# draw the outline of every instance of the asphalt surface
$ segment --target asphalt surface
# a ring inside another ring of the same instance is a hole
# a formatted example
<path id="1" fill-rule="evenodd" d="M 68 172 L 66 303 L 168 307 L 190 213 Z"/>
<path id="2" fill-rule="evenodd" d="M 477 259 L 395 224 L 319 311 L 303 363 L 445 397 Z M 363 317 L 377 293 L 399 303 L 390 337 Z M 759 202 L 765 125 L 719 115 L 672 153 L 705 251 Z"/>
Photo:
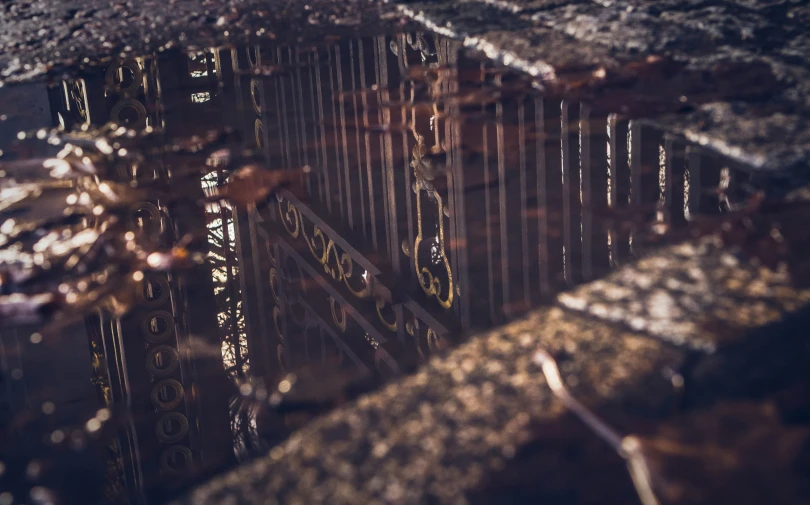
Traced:
<path id="1" fill-rule="evenodd" d="M 482 51 L 489 57 L 531 73 L 547 85 L 575 86 L 595 94 L 614 83 L 626 87 L 628 75 L 636 78 L 635 91 L 677 97 L 686 104 L 675 114 L 655 116 L 654 123 L 758 169 L 804 180 L 810 158 L 810 36 L 805 32 L 810 19 L 810 7 L 797 0 L 700 0 L 646 2 L 642 0 L 458 0 L 381 2 L 377 0 L 341 1 L 192 0 L 109 2 L 94 0 L 83 2 L 4 0 L 0 17 L 0 80 L 19 81 L 97 58 L 164 50 L 169 47 L 202 46 L 267 37 L 296 40 L 319 40 L 339 33 L 390 30 L 408 21 L 463 39 L 466 46 Z"/>
<path id="2" fill-rule="evenodd" d="M 275 37 L 297 39 L 316 38 L 322 40 L 325 30 L 333 34 L 365 27 L 369 29 L 379 23 L 382 10 L 369 0 L 338 2 L 318 0 L 309 2 L 245 0 L 224 1 L 216 0 L 138 0 L 125 2 L 40 0 L 32 1 L 3 1 L 0 16 L 0 78 L 13 81 L 26 79 L 51 71 L 104 57 L 159 51 L 174 47 L 208 46 L 260 37 Z"/>

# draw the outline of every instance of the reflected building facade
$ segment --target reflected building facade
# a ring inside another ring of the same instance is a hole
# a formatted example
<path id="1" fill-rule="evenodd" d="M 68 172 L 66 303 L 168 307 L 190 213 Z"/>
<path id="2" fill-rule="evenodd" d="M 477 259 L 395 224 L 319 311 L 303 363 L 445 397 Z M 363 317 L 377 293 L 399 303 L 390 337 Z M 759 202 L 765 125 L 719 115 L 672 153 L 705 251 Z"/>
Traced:
<path id="1" fill-rule="evenodd" d="M 167 249 L 187 234 L 207 237 L 207 264 L 184 274 L 148 274 L 141 280 L 137 308 L 122 318 L 100 311 L 88 317 L 62 345 L 78 357 L 65 383 L 78 386 L 85 404 L 69 418 L 101 408 L 128 412 L 121 430 L 99 454 L 110 502 L 145 503 L 180 490 L 194 475 L 230 465 L 259 451 L 271 436 L 251 412 L 240 408 L 236 391 L 252 378 L 278 379 L 300 368 L 335 364 L 346 372 L 393 377 L 457 342 L 460 336 L 505 322 L 538 305 L 550 303 L 556 292 L 597 278 L 642 254 L 652 243 L 632 225 L 634 215 L 659 228 L 676 229 L 698 214 L 713 214 L 734 208 L 748 175 L 692 145 L 591 105 L 539 95 L 524 79 L 469 57 L 455 40 L 415 33 L 344 40 L 316 47 L 267 44 L 141 57 L 84 72 L 48 90 L 52 123 L 68 129 L 111 122 L 161 132 L 166 141 L 227 127 L 242 133 L 242 147 L 258 151 L 268 170 L 290 170 L 301 183 L 241 210 L 225 202 L 198 203 L 228 181 L 230 168 L 216 155 L 206 160 L 202 176 L 192 184 L 177 183 L 177 160 L 168 155 L 157 164 L 117 166 L 120 181 L 161 181 L 185 195 L 179 200 L 146 199 L 132 207 L 130 230 Z M 31 356 L 31 350 L 10 351 L 26 331 L 3 330 L 4 417 L 35 407 L 24 391 L 29 377 L 47 376 L 43 368 L 10 364 L 9 356 Z M 10 381 L 12 371 L 24 368 L 25 380 Z"/>

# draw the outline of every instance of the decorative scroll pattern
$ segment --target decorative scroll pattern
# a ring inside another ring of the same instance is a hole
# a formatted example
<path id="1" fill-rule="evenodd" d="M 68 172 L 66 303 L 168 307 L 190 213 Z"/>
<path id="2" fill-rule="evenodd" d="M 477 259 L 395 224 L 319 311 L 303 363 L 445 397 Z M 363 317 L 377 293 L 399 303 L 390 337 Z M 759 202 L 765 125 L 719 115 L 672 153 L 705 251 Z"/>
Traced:
<path id="1" fill-rule="evenodd" d="M 363 327 L 367 327 L 368 321 L 359 321 L 350 312 L 345 300 L 339 300 L 337 292 L 328 289 L 320 295 L 312 293 L 313 286 L 331 286 L 330 281 L 340 280 L 342 287 L 347 273 L 348 255 L 344 255 L 337 247 L 323 232 L 305 234 L 303 230 L 312 226 L 305 224 L 298 209 L 290 202 L 281 199 L 279 205 L 287 232 L 294 239 L 307 239 L 308 244 L 316 243 L 309 251 L 316 260 L 323 259 L 312 264 L 300 256 L 285 241 L 271 242 L 269 234 L 259 228 L 259 234 L 265 238 L 270 256 L 269 285 L 274 305 L 271 316 L 273 328 L 283 343 L 289 336 L 285 334 L 285 329 L 297 340 L 289 344 L 299 352 L 289 358 L 302 365 L 301 347 L 307 348 L 307 363 L 331 360 L 340 366 L 353 366 L 360 370 L 375 368 L 382 373 L 398 373 L 399 365 L 380 344 L 379 340 L 386 340 L 378 330 L 374 329 L 379 339 L 367 334 L 366 340 L 374 350 L 374 362 L 364 361 L 356 352 L 364 353 L 351 347 L 343 338 L 344 334 L 361 332 Z M 384 328 L 396 332 L 396 315 L 389 304 L 375 300 L 375 307 Z M 279 344 L 278 356 L 280 363 L 284 358 L 284 348 Z M 251 212 L 252 219 L 262 222 L 261 217 L 255 210 Z M 340 268 L 332 262 L 344 256 L 344 264 Z M 349 290 L 357 294 L 359 289 Z"/>
<path id="2" fill-rule="evenodd" d="M 435 297 L 442 307 L 447 309 L 452 306 L 454 295 L 453 276 L 446 253 L 444 231 L 443 206 L 441 196 L 435 192 L 429 193 L 429 198 L 436 202 L 438 221 L 438 233 L 435 245 L 431 245 L 431 253 L 437 257 L 439 263 L 444 266 L 447 280 L 446 284 L 443 288 L 440 278 L 432 273 L 427 267 L 420 264 L 420 247 L 423 241 L 422 205 L 421 190 L 416 190 L 417 223 L 417 235 L 414 241 L 413 254 L 413 259 L 420 286 L 427 295 Z"/>
<path id="3" fill-rule="evenodd" d="M 403 75 L 410 75 L 409 67 L 408 48 L 418 52 L 424 69 L 436 69 L 425 73 L 428 97 L 433 103 L 428 123 L 430 133 L 420 134 L 417 125 L 417 107 L 403 108 L 403 116 L 408 117 L 410 111 L 407 127 L 415 141 L 409 166 L 413 169 L 413 191 L 416 195 L 416 215 L 417 233 L 412 247 L 402 249 L 404 253 L 411 256 L 419 285 L 426 295 L 435 298 L 444 309 L 449 309 L 453 304 L 455 287 L 451 267 L 446 251 L 444 218 L 450 213 L 433 182 L 437 176 L 446 175 L 447 167 L 447 142 L 443 141 L 438 122 L 444 115 L 439 109 L 441 100 L 445 93 L 443 76 L 448 71 L 440 68 L 444 63 L 437 49 L 437 42 L 434 36 L 422 33 L 402 35 L 399 41 L 391 40 L 390 50 L 398 57 Z M 422 193 L 426 194 L 428 200 L 436 204 L 437 234 L 428 241 L 424 233 L 424 218 Z M 421 245 L 430 244 L 429 255 L 434 265 L 443 267 L 443 273 L 438 275 L 423 263 Z M 403 101 L 413 106 L 415 94 L 414 83 L 412 83 L 410 98 L 404 96 L 405 88 L 401 89 Z M 426 138 L 432 134 L 434 144 L 428 148 Z M 440 275 L 447 279 L 443 285 Z"/>
<path id="4" fill-rule="evenodd" d="M 413 350 L 424 357 L 443 346 L 441 334 L 413 314 L 410 332 L 401 327 L 403 305 L 389 302 L 389 296 L 379 296 L 387 290 L 378 283 L 378 279 L 360 266 L 367 264 L 352 250 L 344 250 L 340 245 L 344 242 L 309 212 L 296 201 L 277 195 L 272 218 L 282 225 L 289 237 L 306 244 L 307 257 L 312 258 L 315 270 L 322 273 L 322 279 L 351 293 L 351 298 L 370 302 L 368 314 L 362 304 L 355 304 L 326 294 L 325 311 L 317 323 L 313 322 L 312 314 L 301 314 L 295 309 L 297 296 L 287 297 L 289 287 L 284 287 L 297 275 L 286 271 L 293 267 L 274 261 L 269 280 L 274 302 L 284 303 L 282 308 L 273 310 L 273 322 L 280 336 L 286 321 L 308 331 L 325 321 L 338 333 L 362 331 L 355 326 L 367 323 L 353 320 L 360 310 L 363 317 L 376 315 L 374 326 L 404 342 L 410 337 L 414 342 Z M 411 207 L 416 233 L 410 244 L 403 242 L 403 250 L 417 273 L 416 280 L 422 291 L 446 310 L 452 307 L 458 293 L 447 249 L 449 208 L 453 195 L 447 196 L 434 188 L 435 177 L 448 176 L 442 167 L 432 167 L 432 155 L 441 154 L 447 147 L 441 138 L 446 126 L 442 121 L 441 105 L 435 105 L 429 118 L 430 132 L 418 132 L 416 128 L 417 119 L 406 117 L 417 112 L 418 107 L 403 107 L 403 118 L 413 136 L 408 135 L 413 152 L 406 160 L 413 169 L 410 173 L 415 206 Z M 427 93 L 439 103 L 446 94 L 446 78 L 439 67 L 442 63 L 436 40 L 429 35 L 417 34 L 396 38 L 389 47 L 398 55 L 403 54 L 401 64 L 414 59 L 400 51 L 400 45 L 421 55 L 421 65 L 435 70 L 442 77 L 429 84 Z M 260 85 L 250 83 L 251 104 L 255 110 L 264 107 L 259 98 Z M 377 99 L 383 103 L 388 101 L 388 87 L 383 97 L 383 84 L 376 82 L 380 88 Z M 337 182 L 340 187 L 343 171 L 338 148 Z M 280 142 L 286 146 L 292 139 L 284 137 L 281 123 L 279 127 Z M 283 80 L 277 80 L 276 94 L 291 92 L 282 88 Z M 258 58 L 258 50 L 248 55 L 250 63 Z M 420 83 L 412 83 L 412 89 L 423 89 Z M 336 139 L 340 138 L 339 123 L 335 128 Z M 345 201 L 352 201 L 347 189 L 347 193 L 342 196 Z M 419 121 L 420 128 L 427 124 L 426 117 Z M 371 337 L 378 346 L 374 349 L 382 350 L 382 344 Z M 329 64 L 330 73 L 341 71 Z M 425 137 L 430 136 L 431 147 L 426 146 Z M 403 102 L 407 100 L 403 87 L 401 91 Z M 308 149 L 294 144 L 288 148 Z M 294 117 L 295 111 L 289 111 L 288 117 Z M 401 75 L 410 75 L 406 68 Z M 367 184 L 373 184 L 370 175 Z M 381 52 L 378 57 L 388 57 Z M 369 188 L 369 198 L 374 197 Z M 285 49 L 278 49 L 280 55 Z"/>
<path id="5" fill-rule="evenodd" d="M 407 333 L 414 341 L 418 355 L 423 360 L 427 360 L 429 356 L 447 347 L 446 336 L 418 318 L 416 314 L 410 313 L 406 320 L 405 327 Z"/>
<path id="6" fill-rule="evenodd" d="M 312 256 L 321 266 L 325 274 L 335 281 L 342 283 L 355 298 L 362 299 L 374 299 L 375 309 L 381 323 L 388 329 L 393 332 L 397 331 L 397 321 L 383 314 L 388 303 L 379 297 L 375 296 L 374 287 L 377 280 L 357 265 L 348 252 L 342 251 L 333 239 L 327 236 L 320 227 L 315 224 L 306 223 L 301 213 L 292 202 L 279 195 L 277 201 L 281 221 L 288 234 L 293 238 L 303 240 L 307 245 Z M 358 275 L 359 270 L 363 273 Z"/>
<path id="7" fill-rule="evenodd" d="M 118 100 L 113 106 L 110 112 L 109 121 L 115 124 L 124 125 L 133 129 L 141 129 L 159 126 L 157 116 L 150 113 L 146 103 L 153 100 L 156 105 L 154 114 L 159 114 L 159 99 L 157 95 L 159 91 L 156 60 L 152 58 L 136 58 L 129 60 L 125 60 L 111 66 L 107 70 L 105 76 L 105 87 L 108 94 L 118 96 Z"/>
<path id="8" fill-rule="evenodd" d="M 345 332 L 350 320 L 344 305 L 332 296 L 325 296 L 326 306 L 326 314 L 318 315 L 308 303 L 302 303 L 303 299 L 311 300 L 313 297 L 306 293 L 306 289 L 293 284 L 301 284 L 295 280 L 303 281 L 306 275 L 297 261 L 277 250 L 275 254 L 268 254 L 271 261 L 270 276 L 270 289 L 274 304 L 271 315 L 273 328 L 280 342 L 276 350 L 278 362 L 282 370 L 287 369 L 284 344 L 286 337 L 284 329 L 290 324 L 294 325 L 296 338 L 307 338 L 308 334 L 319 334 L 320 346 L 309 350 L 310 360 L 320 361 L 321 357 L 337 353 L 337 363 L 344 363 L 344 349 L 349 349 L 342 341 L 340 335 Z M 331 340 L 335 342 L 331 352 L 327 352 L 326 345 Z M 268 251 L 272 251 L 274 247 L 268 238 L 267 243 Z M 286 268 L 279 268 L 282 263 Z"/>
<path id="9" fill-rule="evenodd" d="M 331 296 L 328 298 L 332 314 L 333 321 L 340 330 L 345 333 L 347 325 L 347 317 L 345 308 Z"/>
<path id="10" fill-rule="evenodd" d="M 158 464 L 160 473 L 170 475 L 187 471 L 194 463 L 194 456 L 188 434 L 192 424 L 187 415 L 193 410 L 188 403 L 194 400 L 187 390 L 189 382 L 182 372 L 180 343 L 183 317 L 176 312 L 183 304 L 173 278 L 167 274 L 150 273 L 143 277 L 137 289 L 138 303 L 132 330 L 139 333 L 146 351 L 145 367 L 151 384 L 147 401 L 151 403 L 157 416 L 152 429 L 152 435 L 164 448 L 159 457 Z M 138 130 L 145 130 L 161 126 L 160 91 L 156 58 L 146 57 L 116 62 L 108 67 L 104 75 L 104 96 L 112 103 L 108 117 L 93 117 L 88 103 L 86 85 L 83 81 L 75 81 L 68 85 L 80 116 L 87 122 L 99 123 L 110 122 Z M 129 226 L 132 231 L 155 242 L 166 240 L 173 241 L 175 237 L 163 235 L 174 227 L 164 203 L 157 199 L 149 199 L 137 203 L 132 207 Z M 123 181 L 142 181 L 163 178 L 162 168 L 121 165 L 116 173 Z M 82 107 L 77 96 L 78 92 L 85 93 Z"/>
<path id="11" fill-rule="evenodd" d="M 354 262 L 348 253 L 340 250 L 333 239 L 329 238 L 317 225 L 312 225 L 311 232 L 307 233 L 303 217 L 295 205 L 280 196 L 277 198 L 282 221 L 288 233 L 294 238 L 302 238 L 307 244 L 312 255 L 321 265 L 325 273 L 329 275 L 332 279 L 343 283 L 350 292 L 358 298 L 367 298 L 372 295 L 371 283 L 365 275 L 360 281 L 360 287 L 353 286 L 351 282 L 356 280 L 354 276 Z"/>
<path id="12" fill-rule="evenodd" d="M 126 489 L 125 470 L 121 446 L 118 439 L 114 439 L 105 447 L 106 477 L 104 496 L 112 503 L 128 503 L 126 496 Z M 106 363 L 106 359 L 103 348 L 99 341 L 91 337 L 90 344 L 91 359 L 93 374 L 91 381 L 96 387 L 103 404 L 108 408 L 113 406 L 113 398 Z"/>

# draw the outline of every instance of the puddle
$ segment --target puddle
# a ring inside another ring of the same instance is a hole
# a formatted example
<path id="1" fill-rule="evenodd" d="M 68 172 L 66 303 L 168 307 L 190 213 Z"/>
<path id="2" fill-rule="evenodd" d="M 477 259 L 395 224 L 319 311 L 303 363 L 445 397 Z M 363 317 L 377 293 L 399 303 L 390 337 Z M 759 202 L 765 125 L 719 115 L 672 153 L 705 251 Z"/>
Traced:
<path id="1" fill-rule="evenodd" d="M 306 47 L 273 44 L 206 50 L 191 54 L 169 52 L 79 69 L 72 76 L 0 89 L 0 145 L 4 165 L 0 259 L 3 301 L 0 358 L 0 486 L 2 503 L 162 503 L 210 475 L 259 454 L 315 416 L 417 366 L 477 330 L 504 323 L 554 299 L 555 293 L 597 278 L 666 242 L 692 233 L 694 222 L 747 208 L 758 188 L 748 171 L 633 119 L 604 110 L 628 110 L 625 103 L 586 103 L 541 93 L 526 77 L 479 62 L 450 40 L 425 33 L 338 40 Z"/>

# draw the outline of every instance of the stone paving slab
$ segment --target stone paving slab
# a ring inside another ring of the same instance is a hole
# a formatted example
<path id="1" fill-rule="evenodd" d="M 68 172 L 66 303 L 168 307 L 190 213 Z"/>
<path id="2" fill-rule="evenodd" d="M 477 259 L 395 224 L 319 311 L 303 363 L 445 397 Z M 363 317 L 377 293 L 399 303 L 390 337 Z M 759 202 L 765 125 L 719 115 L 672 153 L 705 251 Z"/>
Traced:
<path id="1" fill-rule="evenodd" d="M 775 270 L 756 264 L 744 256 L 736 255 L 727 249 L 713 236 L 694 243 L 689 242 L 665 249 L 640 260 L 632 266 L 623 268 L 601 280 L 595 281 L 559 296 L 560 304 L 569 309 L 583 312 L 600 320 L 622 323 L 636 331 L 641 331 L 670 342 L 713 353 L 723 345 L 735 342 L 748 331 L 781 320 L 786 314 L 794 312 L 810 303 L 810 289 L 795 288 L 792 284 L 787 265 L 783 264 Z"/>
<path id="2" fill-rule="evenodd" d="M 685 397 L 692 408 L 756 391 L 771 390 L 808 366 L 807 316 L 793 329 L 777 328 L 762 334 L 762 327 L 780 319 L 785 312 L 801 310 L 810 300 L 810 290 L 793 288 L 785 268 L 756 267 L 722 249 L 712 237 L 671 246 L 606 278 L 560 296 L 560 306 L 535 310 L 522 319 L 474 337 L 445 356 L 435 357 L 421 370 L 314 421 L 263 458 L 209 482 L 186 497 L 181 503 L 207 504 L 236 503 L 385 503 L 390 504 L 465 503 L 489 474 L 502 472 L 511 459 L 547 429 L 557 433 L 568 411 L 553 394 L 532 355 L 541 348 L 557 358 L 563 379 L 576 398 L 619 428 L 658 424 Z M 647 432 L 669 432 L 673 442 L 691 446 L 693 464 L 711 466 L 715 482 L 726 482 L 747 467 L 735 464 L 722 471 L 711 460 L 718 455 L 689 438 L 693 420 L 707 436 L 721 437 L 713 413 L 687 417 L 681 425 L 662 425 Z M 725 460 L 738 457 L 734 447 L 748 447 L 748 430 L 722 442 Z M 662 450 L 663 466 L 671 465 L 674 447 L 652 436 L 650 450 Z M 797 440 L 805 435 L 771 430 L 765 435 L 775 440 Z M 567 457 L 552 447 L 544 446 L 542 461 L 557 461 Z M 774 450 L 765 458 L 782 465 L 790 459 L 785 451 Z M 699 489 L 702 484 L 667 482 L 678 489 Z M 587 445 L 595 439 L 579 434 L 579 444 Z"/>
<path id="3" fill-rule="evenodd" d="M 562 424 L 574 422 L 548 386 L 532 355 L 541 347 L 557 358 L 565 382 L 576 398 L 618 427 L 656 426 L 684 397 L 692 409 L 786 384 L 808 366 L 807 313 L 810 290 L 792 286 L 791 271 L 784 265 L 769 267 L 740 252 L 733 254 L 713 236 L 666 247 L 608 277 L 559 296 L 560 306 L 535 310 L 520 320 L 474 337 L 445 356 L 436 357 L 416 373 L 336 410 L 302 429 L 264 458 L 211 481 L 185 498 L 183 503 L 466 503 L 487 477 L 508 468 L 512 459 L 547 430 L 559 434 Z M 718 452 L 703 452 L 704 445 L 722 447 L 723 461 L 743 455 L 734 451 L 757 451 L 751 440 L 804 440 L 805 432 L 746 429 L 731 439 L 717 431 L 719 419 L 710 412 L 685 416 L 683 422 L 647 429 L 650 450 L 659 452 L 663 469 L 673 464 L 672 451 L 691 451 L 692 466 L 710 468 L 714 483 L 730 482 L 748 467 L 743 464 L 717 467 Z M 755 454 L 783 467 L 793 460 L 790 451 L 775 450 Z M 709 483 L 668 481 L 666 489 L 678 496 L 679 488 L 693 494 Z M 544 445 L 542 462 L 565 459 L 561 445 Z M 799 324 L 789 329 L 772 326 L 790 313 L 803 315 Z M 771 405 L 738 408 L 740 412 L 771 412 Z M 700 444 L 691 438 L 693 428 L 708 438 Z M 597 439 L 580 434 L 578 441 L 585 447 Z M 673 476 L 689 475 L 688 470 L 669 468 Z"/>
<path id="4" fill-rule="evenodd" d="M 665 372 L 680 367 L 685 353 L 658 341 L 555 308 L 538 310 L 523 319 L 475 338 L 443 357 L 433 359 L 421 370 L 307 425 L 261 459 L 230 472 L 197 489 L 181 502 L 192 504 L 321 504 L 460 504 L 488 472 L 501 469 L 530 438 L 538 423 L 554 422 L 567 411 L 554 397 L 532 355 L 541 347 L 560 357 L 560 368 L 572 392 L 587 405 L 618 404 L 623 412 L 661 414 L 669 408 L 676 394 Z"/>

